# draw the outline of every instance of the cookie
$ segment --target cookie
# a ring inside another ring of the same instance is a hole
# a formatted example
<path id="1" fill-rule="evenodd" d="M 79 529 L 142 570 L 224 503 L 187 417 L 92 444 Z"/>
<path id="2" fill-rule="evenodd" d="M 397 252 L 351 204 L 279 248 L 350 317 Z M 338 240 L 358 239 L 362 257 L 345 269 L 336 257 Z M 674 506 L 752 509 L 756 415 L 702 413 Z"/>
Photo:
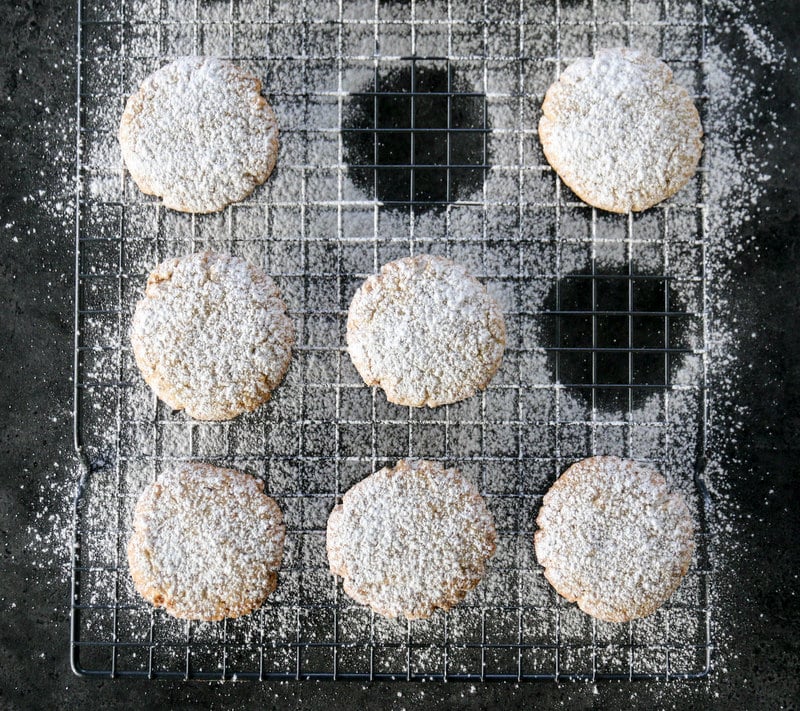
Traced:
<path id="1" fill-rule="evenodd" d="M 492 517 L 477 489 L 455 469 L 446 469 L 436 462 L 421 460 L 402 460 L 393 468 L 384 468 L 353 486 L 330 514 L 327 527 L 327 550 L 331 572 L 344 578 L 344 591 L 356 601 L 387 617 L 403 616 L 408 619 L 429 618 L 437 608 L 447 610 L 458 603 L 483 577 L 486 561 L 494 554 L 496 533 Z"/>
<path id="2" fill-rule="evenodd" d="M 128 99 L 119 128 L 119 139 L 125 164 L 135 182 L 144 193 L 161 197 L 166 207 L 184 212 L 205 213 L 217 211 L 250 195 L 257 186 L 266 181 L 275 166 L 278 149 L 278 129 L 274 112 L 261 94 L 261 81 L 228 61 L 213 57 L 181 57 L 158 70 L 143 81 L 138 91 Z"/>
<path id="3" fill-rule="evenodd" d="M 442 257 L 422 255 L 390 262 L 382 267 L 380 273 L 367 279 L 354 295 L 349 310 L 347 324 L 347 345 L 353 363 L 366 384 L 381 386 L 390 402 L 413 407 L 434 407 L 466 399 L 486 387 L 501 365 L 506 335 L 504 319 L 500 308 L 483 285 L 470 275 L 464 267 Z"/>
<path id="4" fill-rule="evenodd" d="M 166 260 L 149 275 L 144 298 L 138 302 L 133 318 L 131 338 L 135 360 L 144 378 L 160 398 L 175 410 L 184 409 L 190 417 L 201 420 L 225 420 L 254 409 L 267 400 L 282 379 L 289 365 L 295 330 L 274 281 L 259 268 L 238 257 L 207 252 Z"/>
<path id="5" fill-rule="evenodd" d="M 689 567 L 694 549 L 694 523 L 685 499 L 680 493 L 670 491 L 663 476 L 645 464 L 602 455 L 579 461 L 564 472 L 545 495 L 537 520 L 538 529 L 535 534 L 535 551 L 547 579 L 559 594 L 588 614 L 605 621 L 624 622 L 653 613 L 675 592 Z"/>
<path id="6" fill-rule="evenodd" d="M 568 67 L 546 93 L 539 125 L 539 134 L 546 158 L 564 182 L 586 203 L 604 210 L 620 213 L 645 210 L 677 193 L 694 176 L 702 151 L 702 128 L 698 112 L 685 88 L 673 82 L 672 72 L 665 63 L 645 53 L 629 49 L 603 49 L 593 58 L 579 59 Z"/>
<path id="7" fill-rule="evenodd" d="M 177 464 L 144 490 L 137 503 L 133 523 L 133 532 L 128 545 L 128 561 L 135 588 L 144 599 L 177 618 L 209 621 L 242 616 L 260 607 L 277 585 L 277 571 L 281 564 L 285 531 L 280 510 L 275 501 L 263 493 L 263 482 L 245 473 L 198 462 Z"/>

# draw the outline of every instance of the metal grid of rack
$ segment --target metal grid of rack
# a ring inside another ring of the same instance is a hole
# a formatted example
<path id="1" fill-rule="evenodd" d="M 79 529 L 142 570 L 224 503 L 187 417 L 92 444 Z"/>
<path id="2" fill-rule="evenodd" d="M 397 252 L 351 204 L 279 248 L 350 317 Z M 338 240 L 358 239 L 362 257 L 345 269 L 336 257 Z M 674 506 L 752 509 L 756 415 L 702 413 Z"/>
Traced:
<path id="1" fill-rule="evenodd" d="M 76 247 L 75 442 L 84 466 L 75 506 L 71 653 L 74 671 L 89 675 L 229 679 L 514 679 L 681 678 L 705 676 L 711 665 L 711 569 L 702 468 L 706 429 L 705 169 L 673 199 L 640 215 L 609 215 L 584 206 L 560 183 L 540 152 L 535 129 L 544 90 L 570 60 L 604 46 L 633 45 L 665 58 L 704 112 L 705 3 L 557 1 L 534 6 L 484 2 L 284 2 L 280 0 L 92 0 L 79 4 L 78 71 L 78 193 Z M 137 374 L 127 340 L 132 311 L 150 269 L 164 258 L 205 248 L 229 251 L 263 265 L 280 286 L 297 326 L 298 340 L 289 374 L 268 405 L 227 423 L 197 423 L 159 403 Z M 326 517 L 342 493 L 367 474 L 406 455 L 436 459 L 457 466 L 478 484 L 496 519 L 500 545 L 485 579 L 454 611 L 416 622 L 385 620 L 351 601 L 328 573 L 325 546 Z M 593 620 L 552 592 L 534 558 L 532 537 L 541 496 L 567 465 L 590 454 L 617 454 L 654 462 L 689 498 L 700 522 L 695 560 L 678 593 L 653 616 L 620 626 Z M 143 487 L 174 461 L 189 458 L 236 466 L 262 478 L 284 512 L 289 531 L 279 586 L 261 610 L 246 618 L 201 624 L 175 620 L 138 599 L 128 575 L 125 548 L 134 504 Z M 281 124 L 281 150 L 277 172 L 252 197 L 213 216 L 174 213 L 139 193 L 122 168 L 115 131 L 126 97 L 146 75 L 176 56 L 201 53 L 230 57 L 259 74 Z M 357 284 L 388 260 L 420 252 L 441 253 L 470 266 L 505 307 L 509 338 L 504 366 L 484 394 L 433 411 L 396 407 L 360 381 L 343 346 L 346 311 Z"/>

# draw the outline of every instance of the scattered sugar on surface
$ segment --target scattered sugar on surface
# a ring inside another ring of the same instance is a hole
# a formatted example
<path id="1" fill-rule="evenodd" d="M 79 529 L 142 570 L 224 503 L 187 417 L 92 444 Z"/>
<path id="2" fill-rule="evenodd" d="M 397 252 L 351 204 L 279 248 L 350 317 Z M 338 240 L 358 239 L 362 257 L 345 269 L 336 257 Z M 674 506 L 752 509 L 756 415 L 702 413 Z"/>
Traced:
<path id="1" fill-rule="evenodd" d="M 424 429 L 447 434 L 452 457 L 461 465 L 454 443 L 464 441 L 464 452 L 480 453 L 482 399 L 424 417 L 391 407 L 358 385 L 358 377 L 337 351 L 300 351 L 287 379 L 286 392 L 261 413 L 224 426 L 199 426 L 161 409 L 134 375 L 130 355 L 123 349 L 108 353 L 103 346 L 118 343 L 131 301 L 124 279 L 121 319 L 95 317 L 84 319 L 84 341 L 91 347 L 82 372 L 83 378 L 122 378 L 132 386 L 123 390 L 118 422 L 112 402 L 95 391 L 85 399 L 90 450 L 98 470 L 88 479 L 81 547 L 82 561 L 117 563 L 129 531 L 132 502 L 157 473 L 159 456 L 199 457 L 235 463 L 263 478 L 288 515 L 287 562 L 275 594 L 285 596 L 227 631 L 248 646 L 265 631 L 275 640 L 294 638 L 299 620 L 307 639 L 325 639 L 332 622 L 324 613 L 297 609 L 307 600 L 345 601 L 324 571 L 324 520 L 341 492 L 373 470 L 375 460 L 403 456 Z M 509 311 L 517 297 L 503 282 L 520 265 L 525 273 L 554 275 L 555 266 L 585 265 L 598 250 L 613 262 L 613 221 L 592 241 L 578 238 L 592 222 L 576 220 L 573 236 L 514 244 L 514 239 L 551 234 L 552 211 L 518 203 L 520 191 L 513 174 L 524 174 L 527 194 L 544 202 L 555 198 L 555 183 L 536 171 L 491 169 L 483 192 L 487 197 L 503 196 L 507 205 L 454 205 L 435 223 L 430 214 L 404 217 L 375 210 L 336 169 L 336 134 L 287 135 L 279 168 L 262 196 L 211 220 L 171 216 L 138 195 L 121 173 L 113 142 L 102 131 L 85 139 L 85 155 L 103 140 L 82 179 L 92 201 L 83 216 L 93 234 L 115 236 L 118 216 L 102 203 L 128 199 L 131 240 L 123 254 L 86 245 L 86 268 L 110 273 L 118 262 L 137 276 L 174 250 L 220 244 L 244 255 L 270 230 L 269 255 L 256 248 L 257 260 L 271 269 L 302 324 L 304 343 L 341 327 L 348 302 L 361 279 L 389 259 L 404 256 L 422 244 L 471 266 Z M 707 223 L 704 239 L 707 290 L 703 302 L 706 336 L 703 366 L 708 372 L 712 410 L 706 483 L 716 505 L 710 525 L 716 541 L 711 558 L 718 569 L 739 564 L 731 539 L 737 523 L 736 502 L 728 498 L 725 473 L 745 419 L 736 406 L 738 382 L 748 374 L 736 354 L 740 334 L 734 305 L 727 298 L 732 262 L 742 252 L 758 254 L 758 245 L 740 236 L 773 168 L 759 162 L 759 126 L 766 118 L 751 108 L 765 103 L 749 69 L 736 64 L 711 38 L 705 64 L 709 103 L 704 117 Z M 30 526 L 31 552 L 51 585 L 66 585 L 69 571 L 74 473 L 55 461 Z M 423 623 L 382 623 L 357 606 L 343 606 L 339 638 L 358 641 L 350 657 L 340 656 L 340 669 L 363 669 L 369 640 L 438 639 L 442 615 Z M 292 78 L 267 64 L 258 68 L 282 125 L 337 125 L 336 81 L 318 77 L 334 94 L 301 108 L 280 90 Z M 42 136 L 64 160 L 64 183 L 51 188 L 41 208 L 63 222 L 65 240 L 71 232 L 73 180 L 65 150 L 72 128 L 63 119 L 51 118 Z M 785 55 L 763 31 L 747 23 L 749 4 L 742 1 L 735 21 L 718 31 L 737 36 L 762 65 L 780 65 Z M 110 601 L 119 582 L 119 601 L 140 605 L 124 570 L 85 574 L 80 599 L 93 605 Z M 713 591 L 718 668 L 723 675 L 732 652 L 724 646 L 733 615 L 725 606 L 725 588 Z M 492 150 L 531 163 L 541 159 L 534 141 L 498 131 L 491 141 Z M 551 593 L 521 546 L 520 587 L 512 590 L 549 602 Z M 473 608 L 456 608 L 447 616 L 451 641 L 480 641 Z M 134 636 L 153 618 L 164 635 L 184 633 L 141 605 L 119 625 L 120 634 Z M 499 561 L 503 560 L 502 539 L 532 511 L 506 511 L 501 497 L 488 497 L 500 529 Z M 683 209 L 642 214 L 644 243 L 657 236 L 662 218 L 677 228 Z M 621 422 L 655 425 L 664 411 L 656 396 Z M 537 103 L 555 73 L 551 67 L 528 77 L 540 89 L 522 116 L 533 127 Z M 117 119 L 114 111 L 98 103 L 87 106 L 87 120 L 109 131 Z M 558 467 L 552 462 L 530 474 L 533 487 L 540 492 L 555 479 Z M 548 383 L 547 361 L 536 351 L 528 362 L 531 382 Z M 621 427 L 604 426 L 593 413 L 594 446 L 599 452 Z M 561 607 L 562 623 L 574 640 L 586 633 L 585 621 Z M 518 633 L 506 618 L 488 615 L 492 640 Z M 82 635 L 99 640 L 107 630 L 107 619 L 86 616 Z M 525 621 L 531 636 L 554 634 L 552 615 Z M 474 658 L 454 648 L 449 659 L 451 671 L 474 669 Z M 489 603 L 498 590 L 509 593 L 490 571 L 481 587 Z M 320 389 L 302 387 L 302 371 L 324 374 Z M 441 651 L 433 645 L 423 657 L 434 671 L 440 669 Z M 337 430 L 323 424 L 351 410 L 357 416 Z M 480 485 L 487 471 L 466 460 L 464 470 Z M 547 56 L 549 39 L 535 40 L 528 29 L 524 40 Z M 562 412 L 582 407 L 562 390 L 558 400 Z M 499 385 L 521 365 L 511 357 L 498 375 Z M 183 654 L 160 651 L 163 666 L 180 665 Z M 86 288 L 99 301 L 117 298 L 98 284 Z M 100 60 L 87 73 L 89 83 L 104 81 Z M 670 9 L 690 15 L 697 3 L 677 2 Z M 658 52 L 645 35 L 631 40 L 643 49 Z M 390 656 L 376 661 L 382 669 L 405 662 Z M 674 450 L 669 463 L 677 466 L 690 450 Z M 147 660 L 141 657 L 123 660 L 135 669 L 146 668 Z M 317 283 L 300 277 L 304 270 L 326 275 Z M 329 458 L 338 449 L 354 452 L 347 461 Z M 552 429 L 560 416 L 555 413 L 536 429 Z M 344 91 L 363 82 L 345 73 Z M 247 239 L 233 242 L 223 232 L 229 228 Z M 310 164 L 319 155 L 319 172 L 293 166 Z M 242 657 L 242 666 L 259 661 L 255 651 Z M 292 497 L 297 492 L 320 492 L 316 499 Z M 586 54 L 569 47 L 565 37 L 564 56 Z M 489 94 L 490 111 L 505 99 Z M 215 625 L 192 625 L 193 631 L 218 630 Z M 648 264 L 658 266 L 656 251 L 648 251 Z M 512 483 L 524 489 L 528 471 Z M 385 425 L 373 420 L 372 412 L 387 416 Z M 666 703 L 674 700 L 667 686 L 661 692 Z M 582 209 L 569 207 L 561 215 L 579 215 Z M 275 652 L 276 664 L 294 661 Z M 210 655 L 206 661 L 216 670 L 220 660 Z M 265 449 L 281 454 L 262 461 Z M 323 291 L 336 288 L 341 296 L 332 298 Z M 500 396 L 500 387 L 485 396 Z"/>

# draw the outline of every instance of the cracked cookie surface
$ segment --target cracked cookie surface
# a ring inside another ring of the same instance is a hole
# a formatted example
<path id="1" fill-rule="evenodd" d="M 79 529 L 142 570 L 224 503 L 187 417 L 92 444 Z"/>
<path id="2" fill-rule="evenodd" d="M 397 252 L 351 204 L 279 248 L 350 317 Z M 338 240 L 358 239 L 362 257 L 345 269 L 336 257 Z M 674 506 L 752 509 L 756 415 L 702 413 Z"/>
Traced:
<path id="1" fill-rule="evenodd" d="M 694 176 L 702 151 L 702 128 L 698 112 L 687 90 L 673 81 L 672 71 L 664 62 L 643 52 L 623 48 L 599 50 L 594 58 L 582 58 L 567 67 L 545 94 L 539 126 L 539 135 L 546 158 L 566 185 L 589 205 L 616 213 L 645 210 L 677 193 Z"/>
<path id="2" fill-rule="evenodd" d="M 241 471 L 221 468 L 199 462 L 177 464 L 144 490 L 136 505 L 132 533 L 127 550 L 130 570 L 136 589 L 145 600 L 178 618 L 209 621 L 245 615 L 260 607 L 277 585 L 277 571 L 281 564 L 285 531 L 281 512 L 275 501 L 263 493 L 263 481 Z"/>
<path id="3" fill-rule="evenodd" d="M 385 391 L 387 399 L 395 404 L 418 407 L 434 407 L 466 399 L 487 386 L 501 365 L 506 337 L 504 318 L 499 306 L 480 282 L 469 274 L 466 268 L 442 257 L 421 255 L 391 262 L 383 266 L 379 273 L 368 278 L 355 294 L 350 305 L 347 322 L 347 345 L 353 363 L 367 385 L 378 385 Z"/>
<path id="4" fill-rule="evenodd" d="M 689 567 L 694 549 L 694 523 L 684 496 L 669 489 L 663 476 L 646 464 L 610 456 L 599 456 L 576 462 L 560 476 L 545 496 L 537 520 L 538 529 L 534 537 L 537 559 L 545 570 L 545 576 L 558 593 L 588 614 L 608 622 L 621 622 L 652 614 L 675 592 Z"/>
<path id="5" fill-rule="evenodd" d="M 261 81 L 229 61 L 213 57 L 191 56 L 179 58 L 148 76 L 126 103 L 118 134 L 124 160 L 132 178 L 143 192 L 161 197 L 166 207 L 184 212 L 205 213 L 217 211 L 248 196 L 257 186 L 266 181 L 275 166 L 278 150 L 278 129 L 275 114 L 261 92 Z"/>
<path id="6" fill-rule="evenodd" d="M 492 516 L 477 488 L 454 469 L 445 469 L 440 463 L 424 460 L 401 460 L 395 467 L 381 469 L 352 487 L 330 514 L 327 526 L 327 550 L 331 572 L 344 578 L 344 590 L 349 596 L 384 616 L 417 619 L 429 618 L 437 608 L 447 610 L 460 602 L 483 577 L 486 563 L 495 551 L 496 532 Z"/>

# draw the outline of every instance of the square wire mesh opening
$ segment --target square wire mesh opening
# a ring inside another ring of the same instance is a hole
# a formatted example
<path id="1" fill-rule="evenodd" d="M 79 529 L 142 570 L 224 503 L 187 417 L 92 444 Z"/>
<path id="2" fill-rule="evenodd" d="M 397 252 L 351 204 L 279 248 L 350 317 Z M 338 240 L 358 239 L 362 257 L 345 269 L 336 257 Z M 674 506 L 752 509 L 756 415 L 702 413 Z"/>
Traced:
<path id="1" fill-rule="evenodd" d="M 544 91 L 570 61 L 604 46 L 633 45 L 664 58 L 703 110 L 706 18 L 702 2 L 556 2 L 531 8 L 479 2 L 284 2 L 280 0 L 92 0 L 80 6 L 79 115 L 75 409 L 76 442 L 90 464 L 76 500 L 71 650 L 74 669 L 83 674 L 194 678 L 529 679 L 699 677 L 710 671 L 712 605 L 704 491 L 696 479 L 706 428 L 705 274 L 705 168 L 676 197 L 638 216 L 607 215 L 585 207 L 561 184 L 544 160 L 535 133 Z M 202 249 L 228 251 L 262 265 L 277 280 L 297 327 L 297 344 L 287 377 L 266 406 L 227 423 L 195 422 L 159 403 L 137 372 L 128 341 L 131 317 L 149 271 L 163 259 Z M 482 583 L 453 611 L 418 622 L 387 621 L 351 601 L 328 572 L 325 545 L 326 518 L 342 493 L 371 472 L 406 456 L 431 458 L 456 466 L 479 486 L 496 520 L 499 548 Z M 553 593 L 534 557 L 532 538 L 541 497 L 569 463 L 593 454 L 614 454 L 653 462 L 688 497 L 700 523 L 691 570 L 673 598 L 655 615 L 620 626 L 594 621 Z M 180 622 L 144 603 L 132 587 L 125 552 L 134 505 L 144 487 L 175 462 L 193 458 L 239 468 L 261 478 L 284 512 L 288 535 L 278 589 L 261 609 L 247 618 L 207 624 Z M 139 192 L 123 169 L 115 134 L 125 99 L 149 73 L 177 56 L 196 52 L 230 57 L 260 76 L 281 127 L 281 152 L 274 176 L 248 199 L 218 214 L 198 216 L 172 212 Z M 463 402 L 430 411 L 397 407 L 361 382 L 343 346 L 347 308 L 358 284 L 389 260 L 421 252 L 442 254 L 464 264 L 486 283 L 505 311 L 509 339 L 503 366 L 486 391 Z M 360 162 L 347 159 L 354 107 L 364 97 L 373 104 L 372 123 L 363 128 L 373 152 Z M 393 202 L 381 193 L 381 172 L 397 167 L 409 192 Z M 408 90 L 385 94 L 381 78 L 406 77 Z M 410 140 L 397 151 L 382 143 L 383 131 Z M 461 170 L 478 180 L 461 191 L 455 178 Z M 418 126 L 422 116 L 443 118 L 443 128 Z M 570 372 L 566 362 L 575 353 L 585 360 Z M 454 148 L 458 131 L 468 134 L 464 150 Z M 437 177 L 423 190 L 425 170 Z"/>

